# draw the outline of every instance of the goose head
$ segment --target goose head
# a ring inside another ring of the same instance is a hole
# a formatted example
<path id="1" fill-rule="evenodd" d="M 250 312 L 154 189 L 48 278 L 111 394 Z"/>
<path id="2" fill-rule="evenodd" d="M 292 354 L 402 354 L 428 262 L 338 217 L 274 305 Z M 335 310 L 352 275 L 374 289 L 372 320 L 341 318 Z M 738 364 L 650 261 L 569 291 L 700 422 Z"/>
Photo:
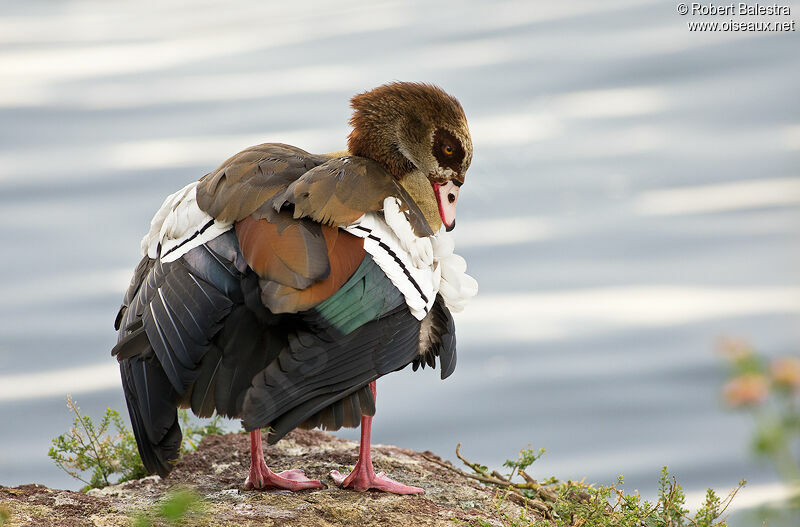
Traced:
<path id="1" fill-rule="evenodd" d="M 411 196 L 424 214 L 434 233 L 443 225 L 448 231 L 454 229 L 459 192 L 472 159 L 472 144 L 465 114 L 460 102 L 437 86 L 421 83 L 393 82 L 354 96 L 350 101 L 354 111 L 350 123 L 353 128 L 348 138 L 348 150 L 353 155 L 371 158 L 383 166 Z"/>

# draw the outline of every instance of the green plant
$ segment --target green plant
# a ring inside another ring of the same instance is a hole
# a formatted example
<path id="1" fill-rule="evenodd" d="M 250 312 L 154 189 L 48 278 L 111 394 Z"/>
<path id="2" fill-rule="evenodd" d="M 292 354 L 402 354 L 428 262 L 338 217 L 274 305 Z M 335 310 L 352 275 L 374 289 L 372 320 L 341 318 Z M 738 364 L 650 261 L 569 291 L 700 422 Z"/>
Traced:
<path id="1" fill-rule="evenodd" d="M 10 521 L 11 517 L 11 513 L 9 509 L 4 505 L 0 504 L 0 527 L 2 527 Z"/>
<path id="2" fill-rule="evenodd" d="M 101 488 L 111 484 L 114 475 L 118 475 L 116 483 L 144 477 L 148 474 L 141 461 L 134 436 L 117 411 L 107 408 L 99 423 L 95 423 L 89 416 L 82 414 L 75 401 L 68 395 L 67 406 L 74 413 L 73 424 L 68 432 L 53 439 L 48 454 L 62 470 L 85 484 L 84 491 L 93 488 Z M 180 450 L 182 454 L 196 449 L 203 438 L 210 434 L 223 432 L 220 416 L 215 416 L 202 426 L 199 422 L 193 422 L 186 410 L 180 410 L 179 415 L 184 434 Z"/>
<path id="3" fill-rule="evenodd" d="M 723 400 L 729 407 L 750 413 L 754 417 L 755 427 L 752 439 L 752 449 L 757 455 L 770 461 L 784 481 L 795 489 L 795 505 L 800 505 L 800 409 L 800 357 L 786 356 L 769 359 L 760 354 L 746 341 L 739 339 L 721 339 L 718 348 L 729 363 L 729 377 L 723 389 Z"/>
<path id="4" fill-rule="evenodd" d="M 205 511 L 204 503 L 200 497 L 190 490 L 186 489 L 179 489 L 170 493 L 161 501 L 153 506 L 148 513 L 139 513 L 134 516 L 133 521 L 133 527 L 152 527 L 164 522 L 171 526 L 176 526 L 181 525 L 190 517 L 196 515 L 203 514 Z"/>
<path id="5" fill-rule="evenodd" d="M 70 475 L 86 484 L 85 490 L 89 488 L 101 488 L 111 483 L 109 478 L 115 474 L 120 474 L 118 482 L 140 478 L 147 475 L 138 453 L 135 439 L 118 412 L 108 408 L 97 426 L 89 416 L 81 414 L 80 410 L 75 401 L 68 395 L 67 406 L 74 413 L 73 424 L 70 430 L 54 439 L 48 453 L 49 457 L 55 461 L 56 465 Z M 83 477 L 84 472 L 91 472 L 88 480 Z"/>
<path id="6" fill-rule="evenodd" d="M 491 473 L 486 466 L 469 461 L 462 456 L 458 444 L 456 456 L 472 470 L 471 474 L 431 457 L 426 458 L 465 477 L 479 481 L 495 490 L 495 514 L 505 527 L 725 527 L 724 512 L 736 494 L 745 485 L 744 480 L 723 500 L 712 489 L 708 489 L 704 503 L 692 517 L 685 507 L 685 496 L 680 486 L 664 466 L 659 481 L 658 501 L 654 504 L 642 499 L 637 493 L 627 495 L 622 488 L 623 480 L 622 475 L 613 485 L 597 485 L 571 481 L 561 481 L 553 477 L 539 482 L 527 473 L 528 468 L 544 454 L 544 450 L 523 449 L 516 460 L 507 460 L 504 465 L 512 470 L 507 474 Z M 510 514 L 502 504 L 507 500 L 521 506 L 518 513 Z M 475 520 L 471 525 L 478 527 L 489 525 L 485 520 Z"/>
<path id="7" fill-rule="evenodd" d="M 182 426 L 183 437 L 181 447 L 181 454 L 191 451 L 196 450 L 202 439 L 211 434 L 221 434 L 225 433 L 221 420 L 221 416 L 215 414 L 207 423 L 203 424 L 193 419 L 187 410 L 181 409 L 179 412 L 179 416 Z"/>

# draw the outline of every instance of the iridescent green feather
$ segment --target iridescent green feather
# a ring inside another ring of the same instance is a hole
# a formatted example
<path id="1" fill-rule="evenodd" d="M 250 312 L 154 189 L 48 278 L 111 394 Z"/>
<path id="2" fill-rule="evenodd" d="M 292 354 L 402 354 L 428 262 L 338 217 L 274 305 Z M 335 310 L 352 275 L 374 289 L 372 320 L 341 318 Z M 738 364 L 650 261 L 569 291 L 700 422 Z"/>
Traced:
<path id="1" fill-rule="evenodd" d="M 348 334 L 369 321 L 380 318 L 405 302 L 404 298 L 397 288 L 374 261 L 368 253 L 359 267 L 345 284 L 333 295 L 315 307 L 314 311 L 329 324 L 344 334 Z"/>

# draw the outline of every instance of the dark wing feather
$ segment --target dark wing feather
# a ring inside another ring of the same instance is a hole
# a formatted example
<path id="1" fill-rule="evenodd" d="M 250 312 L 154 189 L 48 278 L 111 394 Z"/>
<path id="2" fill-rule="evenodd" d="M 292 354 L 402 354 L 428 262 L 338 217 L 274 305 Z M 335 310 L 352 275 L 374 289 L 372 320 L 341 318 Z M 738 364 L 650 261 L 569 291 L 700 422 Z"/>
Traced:
<path id="1" fill-rule="evenodd" d="M 111 355 L 116 356 L 119 361 L 135 356 L 146 356 L 153 353 L 143 325 L 140 319 L 125 329 L 126 333 L 112 349 Z"/>
<path id="2" fill-rule="evenodd" d="M 217 378 L 225 372 L 223 349 L 219 348 L 213 339 L 222 329 L 234 305 L 240 305 L 244 301 L 239 268 L 247 269 L 239 253 L 235 234 L 229 231 L 207 244 L 195 248 L 174 262 L 166 263 L 156 260 L 147 262 L 147 273 L 137 273 L 139 283 L 130 286 L 135 292 L 117 321 L 120 328 L 118 343 L 112 351 L 120 361 L 123 385 L 136 440 L 147 469 L 166 476 L 177 456 L 181 437 L 176 411 L 178 404 L 191 405 L 198 414 L 209 415 L 217 406 Z M 242 393 L 249 382 L 234 374 L 228 376 Z M 259 362 L 255 368 L 263 368 L 266 362 Z M 226 397 L 226 408 L 231 397 Z"/>
<path id="3" fill-rule="evenodd" d="M 221 327 L 221 322 L 233 305 L 232 300 L 211 283 L 196 275 L 197 269 L 188 266 L 183 258 L 171 263 L 158 262 L 145 284 L 142 297 L 142 320 L 150 343 L 169 380 L 179 393 L 183 394 L 196 379 L 199 372 L 196 367 L 209 349 L 210 339 Z M 196 341 L 187 327 L 201 332 L 202 338 Z M 203 262 L 208 267 L 216 265 L 214 260 L 208 259 Z M 206 270 L 197 274 L 212 275 L 213 271 Z M 208 250 L 201 246 L 192 251 Z"/>
<path id="4" fill-rule="evenodd" d="M 375 402 L 368 385 L 348 395 L 324 408 L 299 425 L 302 429 L 312 429 L 318 427 L 327 430 L 337 430 L 343 427 L 358 427 L 362 416 L 373 416 L 375 412 Z M 318 407 L 319 401 L 315 398 L 303 404 L 304 408 L 297 408 L 298 413 L 305 414 L 311 409 Z M 276 421 L 276 427 L 282 427 L 282 421 L 291 421 L 291 416 Z"/>
<path id="5" fill-rule="evenodd" d="M 130 284 L 127 290 L 121 306 L 116 317 L 114 325 L 115 329 L 119 330 L 124 317 L 127 310 L 133 301 L 143 282 L 155 263 L 155 260 L 148 258 L 146 254 L 139 263 L 136 268 Z"/>
<path id="6" fill-rule="evenodd" d="M 240 303 L 226 320 L 222 329 L 214 340 L 221 352 L 221 359 L 218 365 L 214 395 L 216 409 L 219 414 L 229 417 L 238 417 L 241 413 L 243 400 L 255 374 L 268 366 L 286 345 L 285 331 L 273 326 L 265 326 L 260 324 L 254 313 Z M 201 383 L 197 382 L 194 389 L 196 390 Z"/>
<path id="7" fill-rule="evenodd" d="M 178 457 L 182 436 L 178 421 L 176 408 L 178 395 L 172 387 L 160 366 L 139 357 L 133 357 L 119 363 L 123 385 L 134 434 L 143 464 L 150 473 L 157 473 L 163 477 L 167 476 Z"/>
<path id="8" fill-rule="evenodd" d="M 222 366 L 222 350 L 216 345 L 211 347 L 207 353 L 203 358 L 199 366 L 200 372 L 192 388 L 188 403 L 193 413 L 200 417 L 211 417 L 217 408 L 216 395 L 217 375 Z"/>
<path id="9" fill-rule="evenodd" d="M 387 315 L 366 324 L 347 335 L 332 341 L 324 340 L 324 334 L 299 332 L 295 338 L 290 338 L 288 347 L 263 371 L 256 376 L 245 398 L 243 409 L 243 425 L 249 430 L 269 425 L 273 428 L 268 441 L 273 444 L 293 429 L 327 407 L 361 389 L 377 378 L 411 363 L 416 355 L 420 324 L 405 306 L 400 306 Z"/>
<path id="10" fill-rule="evenodd" d="M 276 143 L 268 143 L 251 147 L 231 157 L 215 170 L 202 178 L 197 188 L 197 202 L 199 207 L 217 220 L 228 222 L 239 221 L 249 216 L 268 200 L 280 192 L 303 174 L 325 161 L 325 157 L 311 154 L 293 146 Z"/>
<path id="11" fill-rule="evenodd" d="M 454 320 L 442 297 L 438 294 L 436 300 L 430 312 L 422 322 L 423 333 L 427 335 L 427 342 L 423 342 L 420 354 L 413 362 L 413 370 L 415 371 L 421 366 L 424 370 L 425 365 L 435 367 L 436 357 L 439 357 L 441 365 L 441 379 L 446 379 L 454 372 L 456 365 L 456 340 Z"/>

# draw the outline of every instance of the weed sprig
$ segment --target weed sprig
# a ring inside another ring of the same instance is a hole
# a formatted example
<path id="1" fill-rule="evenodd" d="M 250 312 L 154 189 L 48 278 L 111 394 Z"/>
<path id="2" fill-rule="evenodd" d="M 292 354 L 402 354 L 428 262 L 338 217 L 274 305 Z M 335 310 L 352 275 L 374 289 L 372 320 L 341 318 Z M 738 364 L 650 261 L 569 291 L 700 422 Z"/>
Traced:
<path id="1" fill-rule="evenodd" d="M 527 469 L 544 454 L 544 450 L 522 449 L 516 460 L 506 460 L 504 466 L 512 470 L 507 474 L 501 474 L 496 471 L 489 472 L 488 467 L 465 459 L 460 453 L 460 443 L 456 449 L 456 455 L 473 473 L 465 472 L 449 463 L 427 456 L 427 459 L 464 477 L 479 481 L 496 490 L 494 504 L 497 517 L 505 527 L 726 527 L 724 513 L 736 494 L 745 484 L 744 480 L 722 500 L 712 488 L 707 490 L 705 501 L 693 516 L 685 506 L 685 494 L 675 479 L 668 474 L 667 467 L 663 467 L 659 481 L 658 499 L 655 504 L 643 499 L 637 493 L 627 495 L 621 487 L 624 481 L 621 475 L 613 485 L 597 485 L 571 481 L 561 481 L 552 477 L 540 482 L 529 475 Z M 507 500 L 522 506 L 519 514 L 511 515 L 502 505 Z M 485 527 L 491 525 L 483 520 L 475 520 L 474 527 Z M 515 477 L 523 481 L 512 481 Z"/>
<path id="2" fill-rule="evenodd" d="M 117 411 L 107 408 L 99 423 L 95 423 L 88 415 L 82 414 L 76 402 L 68 395 L 67 406 L 74 414 L 73 424 L 69 431 L 53 439 L 48 454 L 58 467 L 74 478 L 85 484 L 84 491 L 94 488 L 102 488 L 111 484 L 114 475 L 118 475 L 116 483 L 142 478 L 147 475 L 138 452 L 135 437 Z M 220 416 L 214 417 L 204 425 L 192 422 L 187 411 L 181 410 L 179 414 L 183 430 L 183 440 L 181 446 L 181 454 L 194 450 L 205 435 L 223 433 Z"/>

